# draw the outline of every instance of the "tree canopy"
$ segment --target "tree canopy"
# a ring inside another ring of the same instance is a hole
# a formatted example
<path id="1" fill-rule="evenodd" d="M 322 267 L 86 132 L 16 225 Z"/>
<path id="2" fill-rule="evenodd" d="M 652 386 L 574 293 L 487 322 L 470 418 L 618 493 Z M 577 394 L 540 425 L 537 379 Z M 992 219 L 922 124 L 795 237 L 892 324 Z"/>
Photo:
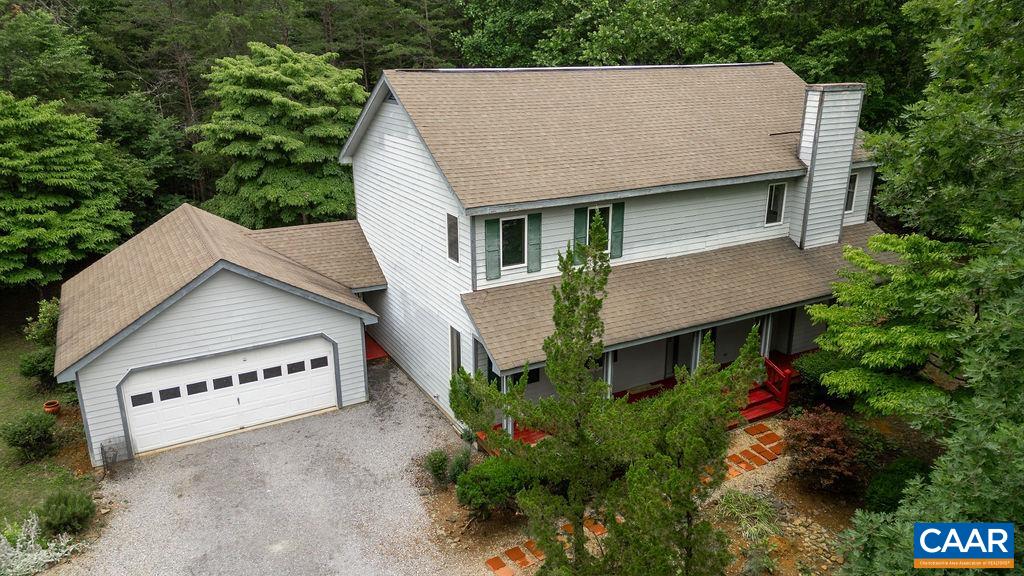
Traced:
<path id="1" fill-rule="evenodd" d="M 227 171 L 217 182 L 219 194 L 206 203 L 206 208 L 251 228 L 337 219 L 352 215 L 354 200 L 349 170 L 338 163 L 337 155 L 357 118 L 367 94 L 359 82 L 361 71 L 336 68 L 329 63 L 337 55 L 327 54 L 318 56 L 294 51 L 286 46 L 271 47 L 258 43 L 249 43 L 250 54 L 218 60 L 206 78 L 211 82 L 207 94 L 220 104 L 209 121 L 194 128 L 205 138 L 194 147 L 200 152 L 224 158 L 229 164 Z"/>

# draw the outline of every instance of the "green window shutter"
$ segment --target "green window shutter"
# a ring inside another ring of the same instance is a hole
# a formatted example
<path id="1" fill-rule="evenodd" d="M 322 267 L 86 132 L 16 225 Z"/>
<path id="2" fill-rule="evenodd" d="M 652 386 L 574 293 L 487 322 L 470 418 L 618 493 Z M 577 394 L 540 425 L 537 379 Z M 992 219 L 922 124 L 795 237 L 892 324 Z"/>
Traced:
<path id="1" fill-rule="evenodd" d="M 485 241 L 485 259 L 486 279 L 490 280 L 499 279 L 501 276 L 500 253 L 500 219 L 489 219 L 484 221 Z"/>
<path id="2" fill-rule="evenodd" d="M 575 244 L 586 244 L 587 240 L 588 214 L 588 210 L 585 206 L 581 208 L 576 208 L 574 212 L 574 238 Z M 581 264 L 582 260 L 577 253 L 575 260 L 575 264 Z"/>
<path id="3" fill-rule="evenodd" d="M 610 258 L 618 258 L 622 256 L 623 242 L 624 202 L 619 202 L 612 205 L 611 215 L 610 236 L 611 243 L 610 254 Z"/>
<path id="4" fill-rule="evenodd" d="M 527 243 L 528 247 L 527 254 L 527 272 L 535 272 L 541 270 L 541 212 L 527 215 Z"/>

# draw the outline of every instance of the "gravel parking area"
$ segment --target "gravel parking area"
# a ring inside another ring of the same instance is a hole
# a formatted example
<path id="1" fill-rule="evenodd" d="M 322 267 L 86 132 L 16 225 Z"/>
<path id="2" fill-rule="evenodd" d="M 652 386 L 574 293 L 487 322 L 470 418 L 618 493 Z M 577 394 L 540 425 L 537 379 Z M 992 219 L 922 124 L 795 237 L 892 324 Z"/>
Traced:
<path id="1" fill-rule="evenodd" d="M 433 528 L 414 479 L 418 458 L 433 448 L 459 441 L 453 429 L 402 370 L 387 362 L 370 367 L 371 402 L 176 449 L 125 464 L 101 489 L 111 511 L 102 517 L 107 524 L 88 550 L 52 571 L 59 574 L 239 574 L 481 574 L 479 559 L 452 557 L 450 550 L 439 548 L 430 538 Z"/>

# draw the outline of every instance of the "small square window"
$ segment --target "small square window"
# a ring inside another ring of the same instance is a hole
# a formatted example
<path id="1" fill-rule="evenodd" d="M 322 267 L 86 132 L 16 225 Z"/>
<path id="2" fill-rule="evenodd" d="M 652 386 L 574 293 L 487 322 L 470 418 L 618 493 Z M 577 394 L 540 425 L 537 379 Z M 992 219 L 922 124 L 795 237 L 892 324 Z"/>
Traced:
<path id="1" fill-rule="evenodd" d="M 295 362 L 287 364 L 287 373 L 292 374 L 304 371 L 306 369 L 304 361 Z"/>
<path id="2" fill-rule="evenodd" d="M 160 401 L 164 401 L 179 398 L 181 397 L 181 391 L 180 387 L 176 387 L 171 388 L 167 388 L 159 390 Z"/>
<path id="3" fill-rule="evenodd" d="M 226 376 L 213 379 L 213 389 L 216 390 L 225 388 L 233 386 L 232 376 Z"/>
<path id="4" fill-rule="evenodd" d="M 131 403 L 133 407 L 136 407 L 153 403 L 154 401 L 153 394 L 149 392 L 146 393 L 138 394 L 131 396 Z"/>
<path id="5" fill-rule="evenodd" d="M 188 395 L 192 395 L 202 393 L 208 391 L 207 382 L 203 381 L 204 382 L 199 382 L 187 384 L 186 389 Z"/>
<path id="6" fill-rule="evenodd" d="M 328 365 L 328 359 L 326 356 L 315 358 L 310 360 L 310 368 L 315 369 L 325 367 Z"/>
<path id="7" fill-rule="evenodd" d="M 782 221 L 784 207 L 786 187 L 786 183 L 778 183 L 769 185 L 765 220 L 765 224 L 774 224 Z"/>
<path id="8" fill-rule="evenodd" d="M 275 366 L 269 368 L 263 369 L 263 378 L 266 379 L 274 378 L 278 377 L 282 375 L 282 366 Z"/>
<path id="9" fill-rule="evenodd" d="M 502 219 L 500 227 L 501 267 L 509 267 L 525 264 L 526 252 L 526 217 L 516 217 L 518 218 Z"/>
<path id="10" fill-rule="evenodd" d="M 258 379 L 257 372 L 255 371 L 249 371 L 251 372 L 240 373 L 238 376 L 238 380 L 239 384 L 244 384 L 254 382 Z"/>

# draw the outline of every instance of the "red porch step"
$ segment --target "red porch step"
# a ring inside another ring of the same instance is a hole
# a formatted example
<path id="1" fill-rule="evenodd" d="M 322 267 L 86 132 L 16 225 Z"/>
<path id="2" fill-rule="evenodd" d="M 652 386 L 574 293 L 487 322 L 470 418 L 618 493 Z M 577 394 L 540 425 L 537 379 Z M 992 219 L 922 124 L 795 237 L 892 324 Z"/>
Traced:
<path id="1" fill-rule="evenodd" d="M 759 387 L 751 389 L 748 395 L 748 406 L 760 403 L 769 400 L 775 400 L 775 397 L 767 389 L 760 385 Z"/>
<path id="2" fill-rule="evenodd" d="M 772 399 L 751 405 L 741 411 L 741 415 L 749 422 L 751 422 L 772 416 L 783 411 L 785 406 L 776 400 Z"/>

